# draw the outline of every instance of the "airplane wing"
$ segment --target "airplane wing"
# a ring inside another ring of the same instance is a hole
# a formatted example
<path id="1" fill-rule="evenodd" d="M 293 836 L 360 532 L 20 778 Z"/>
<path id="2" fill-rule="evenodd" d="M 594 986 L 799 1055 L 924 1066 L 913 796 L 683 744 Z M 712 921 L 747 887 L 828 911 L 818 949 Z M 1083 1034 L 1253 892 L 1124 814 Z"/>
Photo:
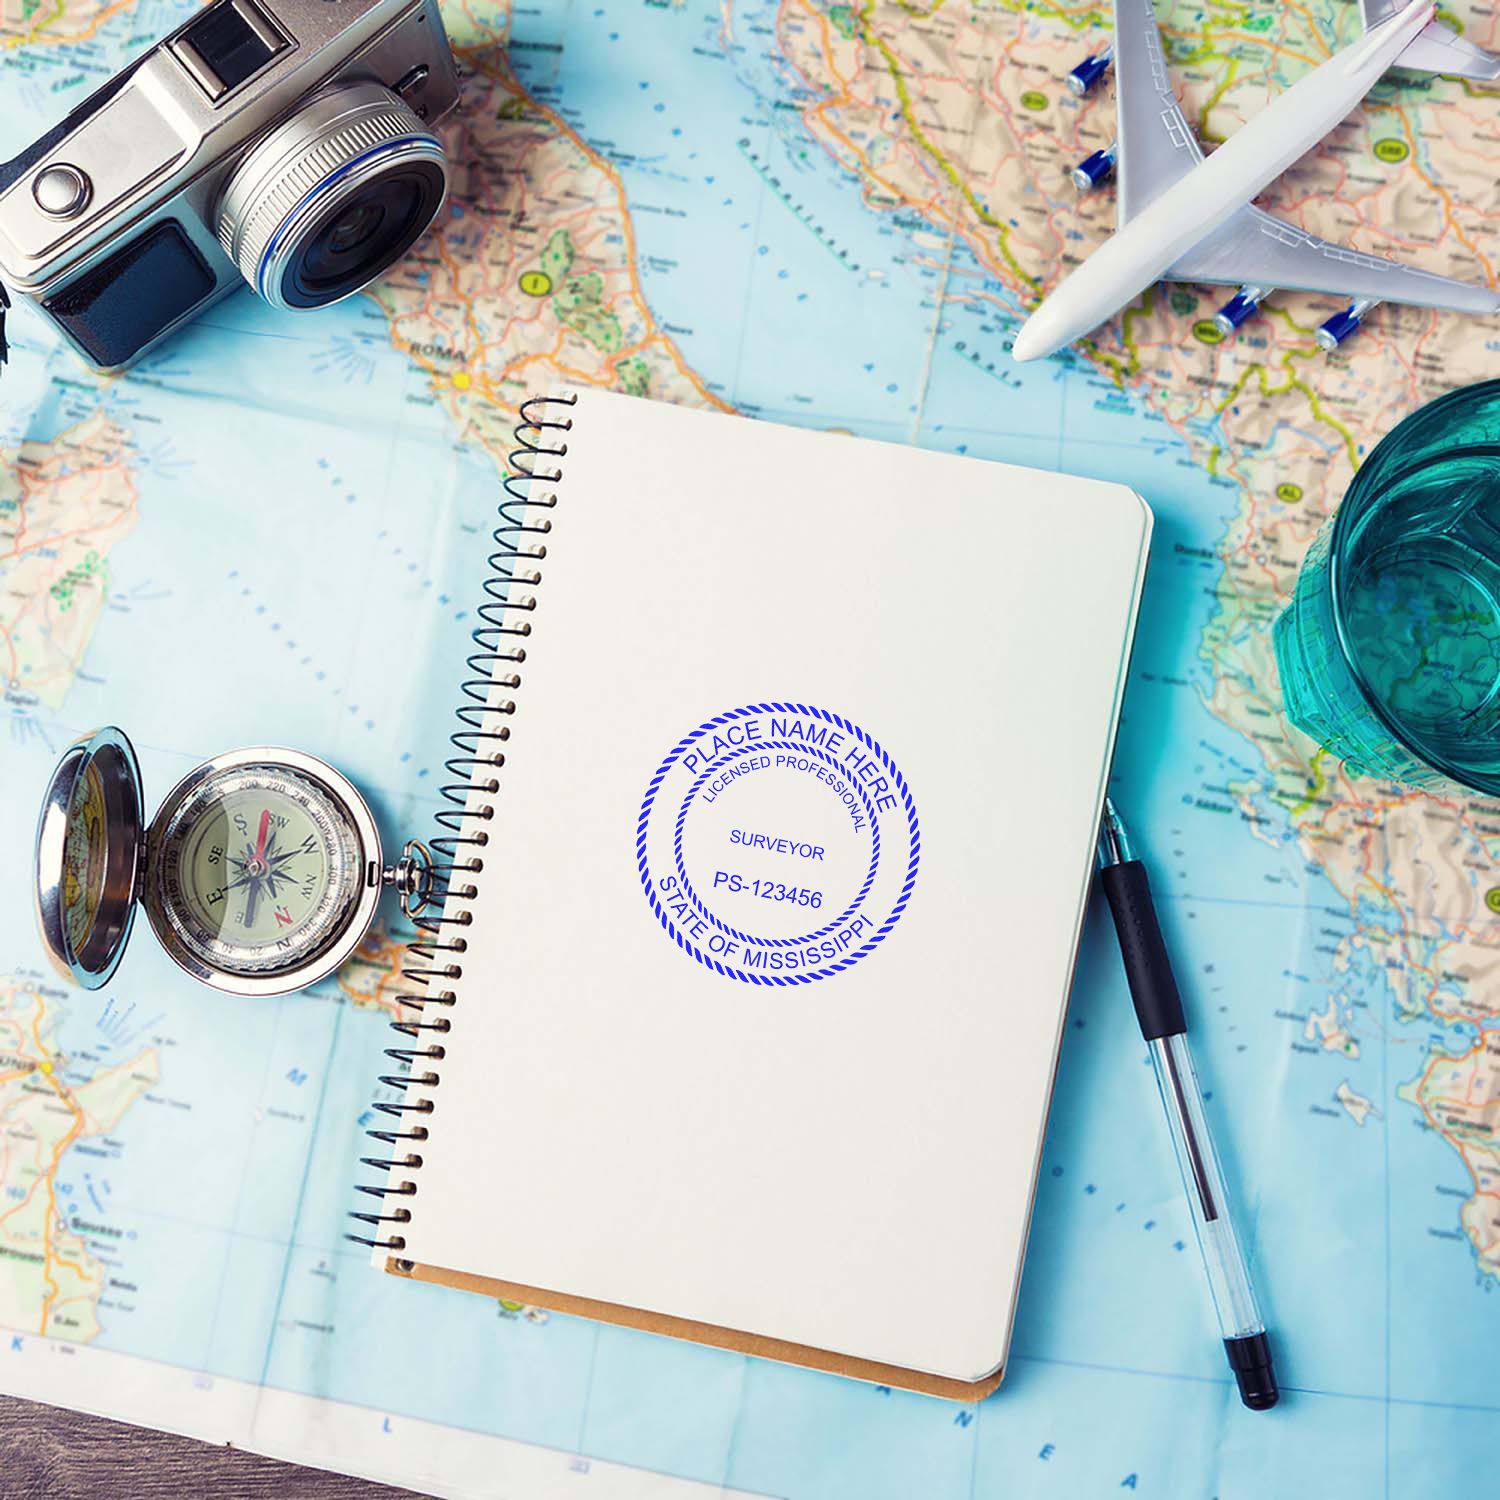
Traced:
<path id="1" fill-rule="evenodd" d="M 1485 314 L 1500 312 L 1500 295 L 1486 287 L 1466 283 L 1326 242 L 1248 204 L 1169 269 L 1167 279 L 1234 286 L 1249 284 Z M 1203 152 L 1187 124 L 1171 84 L 1152 0 L 1114 0 L 1117 131 L 1117 223 L 1124 225 L 1203 160 Z M 1500 55 L 1485 52 L 1434 23 L 1404 51 L 1399 64 L 1474 77 L 1500 77 Z M 1361 0 L 1366 30 L 1402 9 L 1407 0 Z"/>
<path id="2" fill-rule="evenodd" d="M 1489 52 L 1462 38 L 1435 20 L 1427 26 L 1396 60 L 1395 67 L 1415 71 L 1490 80 L 1500 78 L 1500 54 Z M 1368 31 L 1401 9 L 1405 0 L 1360 0 L 1364 29 Z"/>
<path id="3" fill-rule="evenodd" d="M 1473 285 L 1360 252 L 1320 239 L 1249 205 L 1169 268 L 1164 280 L 1232 285 L 1251 284 L 1285 289 L 1329 293 L 1354 300 L 1367 298 L 1488 315 L 1500 311 L 1500 295 L 1488 287 Z"/>
<path id="4" fill-rule="evenodd" d="M 1114 0 L 1114 69 L 1116 76 L 1117 137 L 1117 223 L 1122 226 L 1203 159 L 1203 152 L 1184 117 L 1170 79 L 1152 0 Z M 1500 79 L 1500 54 L 1480 49 L 1434 20 L 1401 54 L 1395 66 L 1412 70 L 1485 80 Z M 1364 26 L 1367 31 L 1401 11 L 1407 0 L 1360 0 Z"/>
<path id="5" fill-rule="evenodd" d="M 1117 197 L 1118 224 L 1126 223 L 1203 159 L 1201 148 L 1185 120 L 1172 86 L 1151 0 L 1114 0 L 1114 60 L 1118 140 Z"/>
<path id="6" fill-rule="evenodd" d="M 1398 57 L 1394 66 L 1403 69 L 1483 80 L 1500 79 L 1500 55 L 1484 50 L 1458 36 L 1438 22 L 1431 22 Z"/>

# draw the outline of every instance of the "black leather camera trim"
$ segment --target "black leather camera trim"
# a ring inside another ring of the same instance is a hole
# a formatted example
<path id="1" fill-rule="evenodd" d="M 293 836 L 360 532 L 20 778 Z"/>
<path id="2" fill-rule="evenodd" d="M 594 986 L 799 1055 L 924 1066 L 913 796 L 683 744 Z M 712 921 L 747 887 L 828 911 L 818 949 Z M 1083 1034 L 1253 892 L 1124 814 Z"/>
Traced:
<path id="1" fill-rule="evenodd" d="M 217 283 L 213 272 L 176 220 L 166 220 L 147 231 L 42 303 L 43 308 L 100 368 L 114 368 L 130 361 L 149 343 L 211 295 Z"/>

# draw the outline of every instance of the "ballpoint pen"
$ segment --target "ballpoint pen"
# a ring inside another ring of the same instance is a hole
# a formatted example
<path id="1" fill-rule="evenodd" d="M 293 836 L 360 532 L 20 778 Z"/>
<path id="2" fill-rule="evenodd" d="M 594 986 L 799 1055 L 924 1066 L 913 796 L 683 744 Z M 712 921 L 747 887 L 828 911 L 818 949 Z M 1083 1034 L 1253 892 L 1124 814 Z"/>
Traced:
<path id="1" fill-rule="evenodd" d="M 1269 1342 L 1229 1211 L 1224 1177 L 1207 1123 L 1203 1100 L 1187 1041 L 1185 1016 L 1152 901 L 1145 866 L 1134 856 L 1124 825 L 1107 797 L 1099 840 L 1100 878 L 1113 915 L 1135 1012 L 1150 1053 L 1227 1354 L 1244 1405 L 1256 1411 L 1274 1407 L 1279 1397 Z"/>

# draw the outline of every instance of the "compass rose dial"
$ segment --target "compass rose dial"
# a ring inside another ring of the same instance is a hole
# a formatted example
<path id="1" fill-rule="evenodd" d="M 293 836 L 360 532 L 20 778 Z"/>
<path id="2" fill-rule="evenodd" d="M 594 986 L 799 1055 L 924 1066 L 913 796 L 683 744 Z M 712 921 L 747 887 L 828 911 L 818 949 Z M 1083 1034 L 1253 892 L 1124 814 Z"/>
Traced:
<path id="1" fill-rule="evenodd" d="M 214 970 L 248 976 L 266 975 L 308 965 L 345 931 L 368 874 L 358 829 L 346 806 L 327 785 L 282 763 L 239 765 L 207 775 L 193 786 L 166 820 L 149 865 L 155 900 L 148 906 L 169 945 L 174 941 Z"/>

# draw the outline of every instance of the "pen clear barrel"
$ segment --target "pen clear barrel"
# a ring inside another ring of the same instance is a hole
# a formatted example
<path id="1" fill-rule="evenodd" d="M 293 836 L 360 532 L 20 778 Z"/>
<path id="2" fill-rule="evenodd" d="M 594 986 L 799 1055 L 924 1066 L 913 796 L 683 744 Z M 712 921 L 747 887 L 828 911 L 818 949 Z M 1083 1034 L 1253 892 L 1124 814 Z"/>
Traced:
<path id="1" fill-rule="evenodd" d="M 1223 1337 L 1231 1340 L 1264 1330 L 1248 1270 L 1231 1218 L 1221 1166 L 1207 1125 L 1201 1092 L 1184 1033 L 1151 1040 L 1151 1055 L 1170 1126 L 1173 1140 Z"/>

